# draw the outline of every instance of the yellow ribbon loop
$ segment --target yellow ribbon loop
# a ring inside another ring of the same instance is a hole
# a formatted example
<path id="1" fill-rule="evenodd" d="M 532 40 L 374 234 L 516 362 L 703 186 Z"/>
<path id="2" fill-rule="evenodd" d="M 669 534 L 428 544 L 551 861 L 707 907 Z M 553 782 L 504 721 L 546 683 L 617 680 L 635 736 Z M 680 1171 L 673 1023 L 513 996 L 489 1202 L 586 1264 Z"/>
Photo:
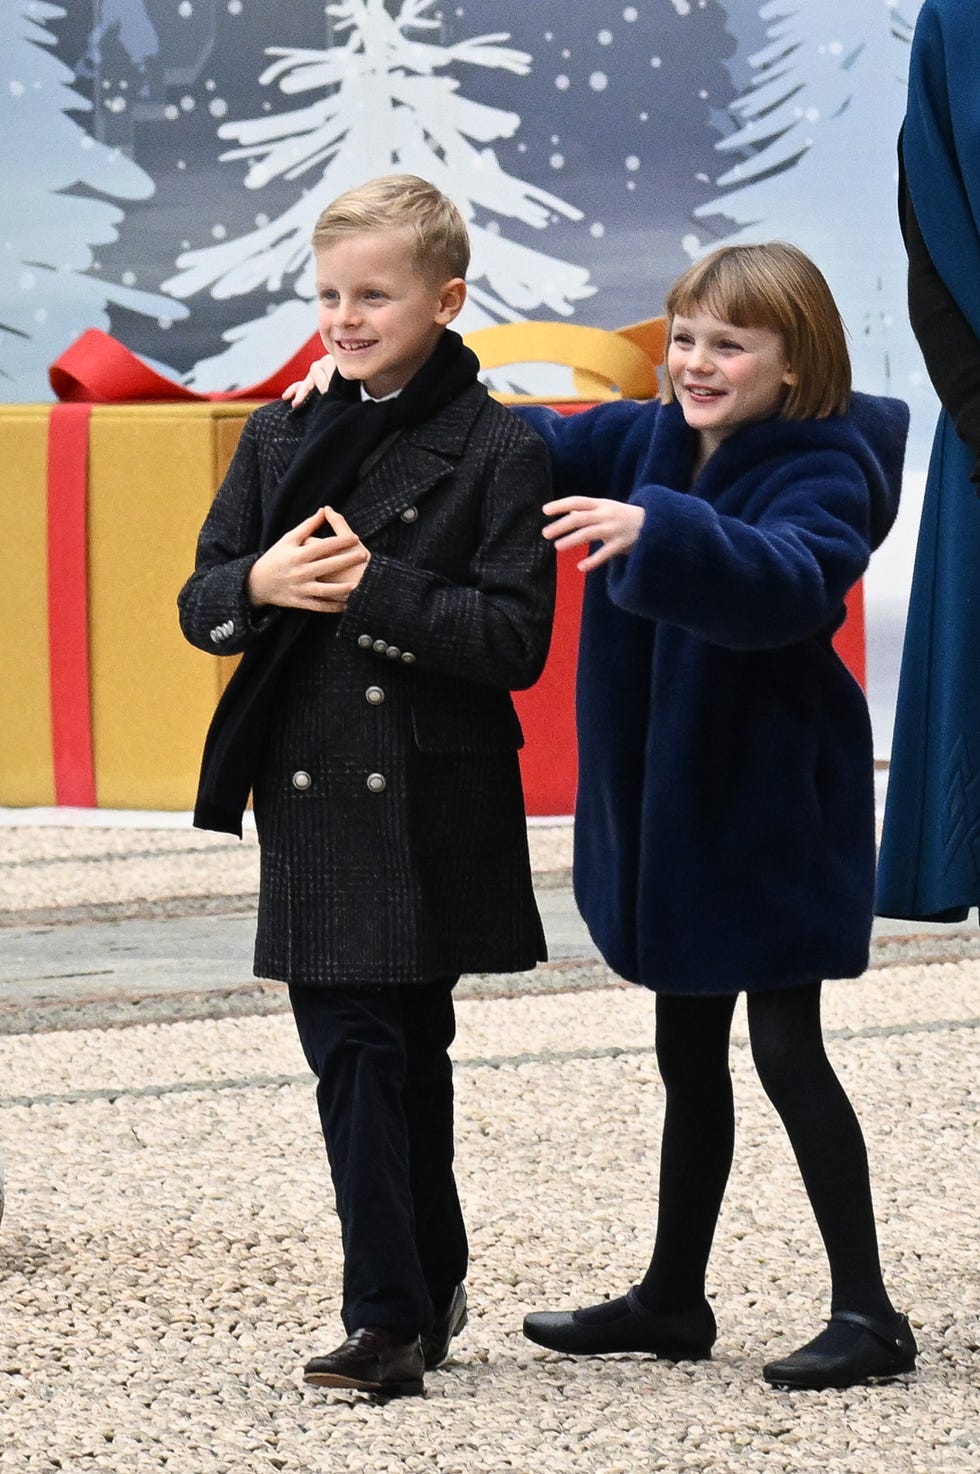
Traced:
<path id="1" fill-rule="evenodd" d="M 658 317 L 614 331 L 563 323 L 532 321 L 505 324 L 473 331 L 464 340 L 477 355 L 484 371 L 522 363 L 545 362 L 572 368 L 576 395 L 587 400 L 646 399 L 656 397 L 659 388 L 656 365 L 664 359 L 665 320 Z M 507 402 L 534 402 L 535 396 L 502 393 L 499 397 Z"/>

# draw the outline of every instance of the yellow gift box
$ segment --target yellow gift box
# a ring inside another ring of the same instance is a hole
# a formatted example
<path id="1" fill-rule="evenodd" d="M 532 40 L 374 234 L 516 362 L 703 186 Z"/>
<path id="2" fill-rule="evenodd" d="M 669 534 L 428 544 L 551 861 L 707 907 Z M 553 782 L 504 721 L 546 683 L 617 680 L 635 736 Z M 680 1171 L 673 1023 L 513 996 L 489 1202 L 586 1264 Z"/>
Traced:
<path id="1" fill-rule="evenodd" d="M 87 589 L 87 651 L 94 800 L 100 807 L 184 809 L 192 805 L 204 731 L 231 667 L 189 647 L 178 630 L 175 598 L 193 566 L 195 538 L 254 403 L 93 405 L 88 426 L 87 496 L 84 517 L 83 575 Z M 0 682 L 6 698 L 0 758 L 0 805 L 43 806 L 68 801 L 59 790 L 59 733 L 86 720 L 76 685 L 59 690 L 57 640 L 77 634 L 62 603 L 69 577 L 49 567 L 52 519 L 59 516 L 48 473 L 51 405 L 0 406 L 0 455 L 4 469 L 0 497 L 9 553 L 0 589 Z"/>
<path id="2" fill-rule="evenodd" d="M 189 647 L 179 632 L 175 599 L 193 566 L 196 537 L 248 416 L 262 398 L 202 401 L 161 379 L 119 344 L 94 330 L 82 336 L 52 368 L 52 381 L 66 404 L 0 406 L 0 506 L 10 554 L 0 588 L 0 676 L 5 704 L 0 765 L 0 806 L 96 805 L 103 808 L 186 809 L 193 807 L 203 741 L 215 704 L 235 665 Z M 657 392 L 656 364 L 663 355 L 662 319 L 613 332 L 555 323 L 520 323 L 476 331 L 467 339 L 486 369 L 535 361 L 566 365 L 575 371 L 570 407 L 621 396 L 648 398 Z M 279 373 L 284 383 L 314 356 L 313 339 Z M 96 402 L 116 397 L 141 397 L 154 402 Z M 269 379 L 257 393 L 278 392 Z"/>

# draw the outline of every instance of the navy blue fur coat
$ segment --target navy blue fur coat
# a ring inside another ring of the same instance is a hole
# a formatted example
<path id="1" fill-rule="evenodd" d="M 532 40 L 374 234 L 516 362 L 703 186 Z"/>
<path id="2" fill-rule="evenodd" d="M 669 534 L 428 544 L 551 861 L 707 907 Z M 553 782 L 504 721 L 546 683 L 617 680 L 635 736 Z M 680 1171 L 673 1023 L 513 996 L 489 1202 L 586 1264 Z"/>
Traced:
<path id="1" fill-rule="evenodd" d="M 897 514 L 908 412 L 899 401 L 854 394 L 848 415 L 809 421 L 772 420 L 744 427 L 726 439 L 693 481 L 697 441 L 676 404 L 614 402 L 566 419 L 540 408 L 520 411 L 550 446 L 558 494 L 582 493 L 628 500 L 646 510 L 641 534 L 633 549 L 588 575 L 583 609 L 577 695 L 579 766 L 574 877 L 577 902 L 601 954 L 620 976 L 667 994 L 722 994 L 796 986 L 819 978 L 857 976 L 868 964 L 875 866 L 872 739 L 865 696 L 833 649 L 832 636 L 844 618 L 844 599 Z"/>

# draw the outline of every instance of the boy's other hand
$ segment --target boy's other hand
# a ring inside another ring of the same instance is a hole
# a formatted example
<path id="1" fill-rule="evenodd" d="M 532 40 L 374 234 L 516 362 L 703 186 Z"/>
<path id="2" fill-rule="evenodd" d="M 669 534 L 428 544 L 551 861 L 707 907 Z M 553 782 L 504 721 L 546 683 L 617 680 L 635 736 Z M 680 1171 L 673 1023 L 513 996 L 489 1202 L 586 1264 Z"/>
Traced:
<path id="1" fill-rule="evenodd" d="M 586 572 L 629 550 L 639 537 L 645 514 L 644 509 L 630 503 L 578 495 L 559 499 L 545 504 L 543 508 L 545 515 L 557 518 L 543 529 L 543 535 L 554 543 L 557 551 L 596 542 L 602 545 L 576 564 L 579 569 Z"/>
<path id="2" fill-rule="evenodd" d="M 292 404 L 292 408 L 297 408 L 315 388 L 321 393 L 325 393 L 335 368 L 334 359 L 327 353 L 321 358 L 314 361 L 310 366 L 304 379 L 293 382 L 285 388 L 281 397 Z"/>
<path id="3" fill-rule="evenodd" d="M 311 612 L 342 613 L 352 591 L 357 588 L 371 554 L 340 514 L 326 506 L 284 535 L 253 563 L 247 582 L 248 594 L 253 605 L 300 609 Z M 328 521 L 333 531 L 327 535 L 318 535 Z"/>

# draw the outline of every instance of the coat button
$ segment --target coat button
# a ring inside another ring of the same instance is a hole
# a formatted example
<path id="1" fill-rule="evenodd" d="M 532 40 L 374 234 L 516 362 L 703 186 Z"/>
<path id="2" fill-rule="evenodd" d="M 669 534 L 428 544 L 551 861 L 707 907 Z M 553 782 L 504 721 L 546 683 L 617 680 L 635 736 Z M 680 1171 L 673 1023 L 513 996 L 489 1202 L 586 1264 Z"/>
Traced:
<path id="1" fill-rule="evenodd" d="M 401 659 L 404 664 L 414 664 L 416 658 L 413 653 L 409 651 L 402 652 Z"/>
<path id="2" fill-rule="evenodd" d="M 300 791 L 306 791 L 311 787 L 312 781 L 310 774 L 303 770 L 299 770 L 293 773 L 291 781 L 294 788 Z"/>
<path id="3" fill-rule="evenodd" d="M 386 779 L 381 773 L 371 773 L 366 780 L 366 787 L 373 793 L 380 793 L 384 791 L 386 787 Z"/>
<path id="4" fill-rule="evenodd" d="M 414 523 L 418 518 L 418 509 L 414 506 L 410 506 L 402 511 L 400 515 L 402 521 L 406 523 Z"/>
<path id="5" fill-rule="evenodd" d="M 364 649 L 370 649 L 373 645 L 373 640 L 371 636 L 365 633 L 360 635 L 357 640 L 358 647 Z"/>
<path id="6" fill-rule="evenodd" d="M 388 648 L 387 642 L 381 639 L 378 639 L 373 642 L 373 650 L 379 654 L 384 654 L 387 652 Z"/>
<path id="7" fill-rule="evenodd" d="M 387 656 L 391 659 L 399 659 L 401 654 L 400 649 L 394 645 L 389 645 L 387 649 Z"/>
<path id="8" fill-rule="evenodd" d="M 365 691 L 365 696 L 368 703 L 374 705 L 379 705 L 385 700 L 385 694 L 382 688 L 373 684 Z"/>

